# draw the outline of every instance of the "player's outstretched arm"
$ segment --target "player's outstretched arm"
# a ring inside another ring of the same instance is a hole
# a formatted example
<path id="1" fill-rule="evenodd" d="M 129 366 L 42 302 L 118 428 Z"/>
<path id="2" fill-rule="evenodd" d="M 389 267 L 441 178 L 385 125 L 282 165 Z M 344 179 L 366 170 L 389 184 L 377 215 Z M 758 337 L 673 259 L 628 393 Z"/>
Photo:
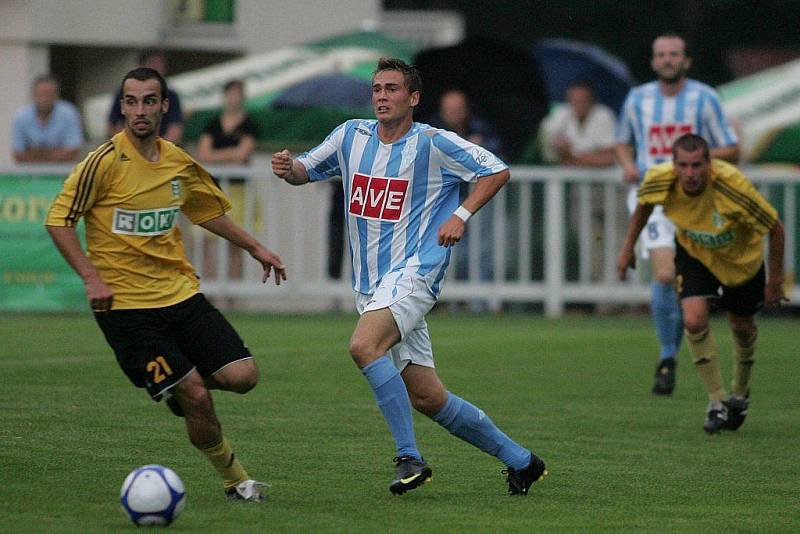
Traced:
<path id="1" fill-rule="evenodd" d="M 286 148 L 280 152 L 274 153 L 271 160 L 271 165 L 273 173 L 278 177 L 284 180 L 291 185 L 302 185 L 308 182 L 309 178 L 305 167 L 299 162 L 292 158 L 290 153 Z"/>
<path id="2" fill-rule="evenodd" d="M 765 305 L 769 308 L 775 308 L 780 306 L 782 302 L 787 302 L 789 301 L 784 292 L 784 280 L 783 269 L 785 238 L 784 226 L 779 219 L 770 230 L 768 248 L 769 252 L 768 267 L 768 275 L 765 287 Z"/>
<path id="3" fill-rule="evenodd" d="M 264 247 L 256 239 L 226 216 L 223 215 L 200 224 L 204 228 L 247 251 L 251 256 L 262 264 L 264 271 L 262 282 L 266 283 L 273 268 L 275 272 L 275 285 L 280 285 L 281 281 L 286 279 L 286 270 L 279 256 Z"/>
<path id="4" fill-rule="evenodd" d="M 74 227 L 46 226 L 47 230 L 59 251 L 72 268 L 83 280 L 88 300 L 93 311 L 109 311 L 112 307 L 114 294 L 110 287 L 103 281 L 99 274 L 82 249 Z"/>
<path id="5" fill-rule="evenodd" d="M 438 242 L 442 247 L 454 246 L 463 236 L 466 220 L 484 205 L 507 183 L 510 177 L 510 170 L 506 169 L 495 174 L 479 178 L 475 187 L 455 212 L 438 229 Z"/>
<path id="6" fill-rule="evenodd" d="M 634 154 L 633 147 L 626 144 L 618 143 L 615 147 L 615 155 L 617 162 L 623 167 L 623 183 L 634 184 L 640 179 L 639 171 L 634 159 Z"/>
<path id="7" fill-rule="evenodd" d="M 636 265 L 636 258 L 634 250 L 635 244 L 651 213 L 652 213 L 654 206 L 638 204 L 631 217 L 625 239 L 620 251 L 617 264 L 618 276 L 620 280 L 625 280 L 628 268 L 635 269 Z"/>

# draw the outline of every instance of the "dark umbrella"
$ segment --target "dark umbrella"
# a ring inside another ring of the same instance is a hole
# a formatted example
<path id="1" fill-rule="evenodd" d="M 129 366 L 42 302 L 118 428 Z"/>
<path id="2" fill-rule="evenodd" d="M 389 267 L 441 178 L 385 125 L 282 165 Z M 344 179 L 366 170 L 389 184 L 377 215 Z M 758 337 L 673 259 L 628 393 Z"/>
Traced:
<path id="1" fill-rule="evenodd" d="M 551 101 L 564 101 L 566 90 L 573 82 L 584 81 L 592 85 L 597 101 L 604 103 L 615 111 L 619 110 L 629 89 L 636 83 L 631 74 L 627 65 L 621 60 L 595 45 L 579 41 L 558 38 L 538 40 L 534 47 L 533 54 L 539 65 Z"/>
<path id="2" fill-rule="evenodd" d="M 298 83 L 285 89 L 272 103 L 272 107 L 276 109 L 323 107 L 340 108 L 356 110 L 360 110 L 371 106 L 371 82 L 342 73 L 334 73 L 314 77 Z"/>
<path id="3" fill-rule="evenodd" d="M 455 46 L 426 50 L 416 55 L 413 61 L 422 74 L 423 82 L 422 98 L 417 110 L 415 119 L 424 121 L 436 114 L 440 97 L 447 89 L 460 88 L 467 94 L 473 114 L 491 123 L 503 141 L 505 152 L 512 161 L 519 154 L 536 131 L 541 120 L 548 111 L 548 97 L 536 63 L 526 50 L 486 38 L 471 38 Z"/>

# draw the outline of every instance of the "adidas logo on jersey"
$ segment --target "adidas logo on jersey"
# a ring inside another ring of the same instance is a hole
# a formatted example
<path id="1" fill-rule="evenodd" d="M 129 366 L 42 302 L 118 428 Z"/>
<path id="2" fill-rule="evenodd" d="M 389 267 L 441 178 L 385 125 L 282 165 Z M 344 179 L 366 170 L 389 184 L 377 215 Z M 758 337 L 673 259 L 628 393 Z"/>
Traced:
<path id="1" fill-rule="evenodd" d="M 130 158 L 123 152 L 120 156 L 119 160 L 122 161 L 130 161 Z"/>

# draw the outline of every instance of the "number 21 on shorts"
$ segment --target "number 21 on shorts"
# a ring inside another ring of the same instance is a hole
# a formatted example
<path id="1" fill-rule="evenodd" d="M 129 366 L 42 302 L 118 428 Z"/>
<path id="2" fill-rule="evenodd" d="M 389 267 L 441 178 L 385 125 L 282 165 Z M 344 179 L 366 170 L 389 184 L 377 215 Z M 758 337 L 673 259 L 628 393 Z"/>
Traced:
<path id="1" fill-rule="evenodd" d="M 163 356 L 158 356 L 153 360 L 149 361 L 146 366 L 146 370 L 153 374 L 153 383 L 157 384 L 163 381 L 167 376 L 172 375 L 173 371 Z"/>

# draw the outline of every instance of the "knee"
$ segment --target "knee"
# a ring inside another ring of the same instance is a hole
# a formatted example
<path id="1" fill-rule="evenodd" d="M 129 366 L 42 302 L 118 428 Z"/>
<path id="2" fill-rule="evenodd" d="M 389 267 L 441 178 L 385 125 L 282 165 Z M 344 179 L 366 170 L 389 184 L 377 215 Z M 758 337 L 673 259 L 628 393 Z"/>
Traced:
<path id="1" fill-rule="evenodd" d="M 180 390 L 180 404 L 187 417 L 196 416 L 209 413 L 212 409 L 212 403 L 210 393 L 202 384 Z"/>
<path id="2" fill-rule="evenodd" d="M 698 314 L 686 313 L 684 310 L 683 321 L 684 327 L 688 333 L 694 335 L 699 334 L 708 329 L 709 323 L 706 316 Z"/>
<path id="3" fill-rule="evenodd" d="M 411 403 L 414 409 L 427 416 L 432 417 L 439 413 L 444 406 L 447 400 L 447 393 L 438 391 L 434 392 L 429 392 L 421 395 L 413 393 L 409 391 L 409 395 Z"/>
<path id="4" fill-rule="evenodd" d="M 731 325 L 732 333 L 739 346 L 751 346 L 755 343 L 757 336 L 757 329 L 749 325 Z"/>
<path id="5" fill-rule="evenodd" d="M 231 384 L 229 391 L 241 394 L 245 394 L 254 388 L 259 382 L 258 372 L 254 370 L 239 376 L 235 383 Z"/>
<path id="6" fill-rule="evenodd" d="M 220 384 L 222 389 L 236 393 L 245 394 L 254 388 L 259 383 L 259 375 L 258 370 L 255 365 L 250 365 L 238 370 L 234 376 L 226 377 L 225 382 Z"/>
<path id="7" fill-rule="evenodd" d="M 378 353 L 377 346 L 364 340 L 354 338 L 350 340 L 349 349 L 350 354 L 354 362 L 360 367 L 363 367 L 383 355 Z"/>
<path id="8" fill-rule="evenodd" d="M 673 268 L 665 268 L 663 269 L 657 269 L 654 273 L 654 278 L 656 282 L 666 285 L 670 285 L 674 283 L 675 279 L 675 273 Z"/>
<path id="9" fill-rule="evenodd" d="M 753 316 L 735 316 L 731 315 L 729 318 L 729 322 L 732 333 L 734 337 L 743 342 L 747 342 L 753 340 L 757 337 L 757 327 L 752 317 Z"/>
<path id="10" fill-rule="evenodd" d="M 248 392 L 256 386 L 259 380 L 258 368 L 254 360 L 252 358 L 237 361 L 222 368 L 209 377 L 204 380 L 208 389 L 218 389 L 235 393 L 243 394 Z"/>

